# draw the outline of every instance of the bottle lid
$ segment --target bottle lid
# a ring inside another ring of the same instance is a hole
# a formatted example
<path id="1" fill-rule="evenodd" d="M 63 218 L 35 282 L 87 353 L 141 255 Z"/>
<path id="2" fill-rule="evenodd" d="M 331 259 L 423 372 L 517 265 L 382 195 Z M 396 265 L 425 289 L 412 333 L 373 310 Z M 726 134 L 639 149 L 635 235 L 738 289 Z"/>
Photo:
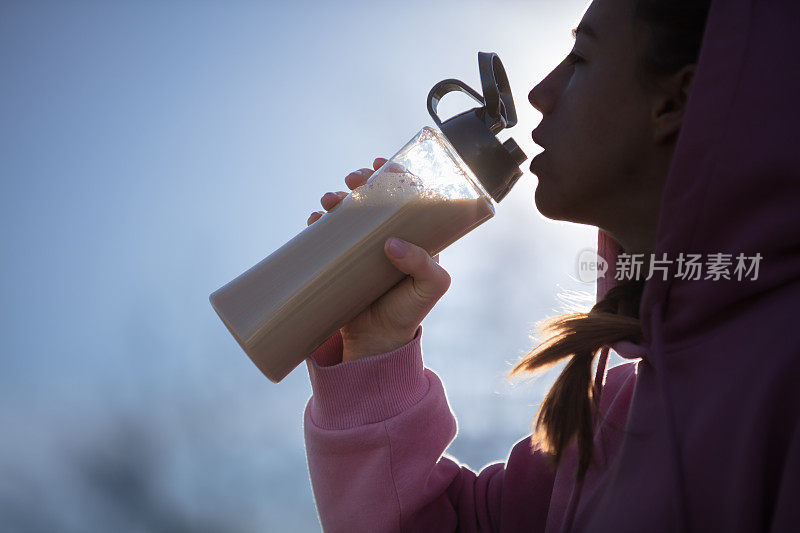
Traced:
<path id="1" fill-rule="evenodd" d="M 528 158 L 514 140 L 510 138 L 501 144 L 495 135 L 503 129 L 513 127 L 517 122 L 516 112 L 506 72 L 496 53 L 478 52 L 478 60 L 483 96 L 458 79 L 446 79 L 436 84 L 429 93 L 427 103 L 429 113 L 437 125 L 494 200 L 499 202 L 522 175 L 520 165 Z M 438 103 L 444 95 L 456 91 L 464 92 L 482 105 L 444 121 L 437 114 Z"/>

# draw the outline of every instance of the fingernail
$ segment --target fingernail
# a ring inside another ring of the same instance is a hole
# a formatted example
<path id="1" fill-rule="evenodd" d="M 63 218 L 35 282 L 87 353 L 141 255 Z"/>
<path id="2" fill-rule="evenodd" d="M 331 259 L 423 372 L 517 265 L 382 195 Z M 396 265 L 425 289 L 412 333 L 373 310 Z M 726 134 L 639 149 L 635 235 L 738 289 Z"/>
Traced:
<path id="1" fill-rule="evenodd" d="M 391 238 L 389 245 L 389 251 L 391 255 L 397 258 L 402 258 L 407 252 L 409 248 L 409 244 L 406 242 L 396 238 Z"/>

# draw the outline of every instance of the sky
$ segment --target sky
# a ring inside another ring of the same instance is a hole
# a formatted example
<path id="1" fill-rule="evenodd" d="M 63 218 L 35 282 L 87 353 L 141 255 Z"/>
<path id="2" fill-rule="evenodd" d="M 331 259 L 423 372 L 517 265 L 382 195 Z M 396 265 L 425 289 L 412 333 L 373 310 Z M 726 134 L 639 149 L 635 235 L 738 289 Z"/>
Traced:
<path id="1" fill-rule="evenodd" d="M 277 385 L 268 381 L 245 355 L 210 307 L 208 295 L 301 232 L 325 191 L 347 190 L 343 177 L 379 157 L 389 157 L 432 120 L 425 109 L 428 90 L 440 80 L 455 77 L 480 90 L 477 51 L 498 52 L 509 76 L 520 123 L 500 137 L 513 137 L 530 158 L 540 151 L 529 135 L 542 116 L 528 104 L 527 94 L 571 49 L 571 33 L 587 3 L 582 0 L 486 2 L 100 2 L 3 2 L 0 9 L 0 285 L 2 291 L 0 373 L 0 516 L 19 531 L 188 531 L 319 530 L 305 462 L 301 416 L 311 392 L 304 364 Z M 440 253 L 440 263 L 452 276 L 451 288 L 423 322 L 424 362 L 442 377 L 460 432 L 447 452 L 474 469 L 505 458 L 513 443 L 527 435 L 535 412 L 555 373 L 510 385 L 504 378 L 515 360 L 534 347 L 533 323 L 564 310 L 564 295 L 583 294 L 591 306 L 595 286 L 576 280 L 575 262 L 581 250 L 596 247 L 596 228 L 547 220 L 534 205 L 535 178 L 525 164 L 522 177 L 488 221 Z M 467 96 L 449 95 L 439 105 L 445 118 L 473 107 Z"/>

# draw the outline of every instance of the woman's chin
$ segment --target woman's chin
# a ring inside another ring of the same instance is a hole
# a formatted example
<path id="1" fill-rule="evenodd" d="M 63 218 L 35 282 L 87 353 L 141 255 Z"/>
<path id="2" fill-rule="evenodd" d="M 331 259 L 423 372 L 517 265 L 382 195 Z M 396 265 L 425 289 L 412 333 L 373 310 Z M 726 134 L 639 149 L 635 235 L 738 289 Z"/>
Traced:
<path id="1" fill-rule="evenodd" d="M 568 215 L 563 202 L 559 202 L 556 197 L 547 190 L 547 186 L 542 184 L 541 179 L 536 187 L 534 196 L 536 208 L 541 214 L 547 218 L 555 220 L 567 220 Z"/>

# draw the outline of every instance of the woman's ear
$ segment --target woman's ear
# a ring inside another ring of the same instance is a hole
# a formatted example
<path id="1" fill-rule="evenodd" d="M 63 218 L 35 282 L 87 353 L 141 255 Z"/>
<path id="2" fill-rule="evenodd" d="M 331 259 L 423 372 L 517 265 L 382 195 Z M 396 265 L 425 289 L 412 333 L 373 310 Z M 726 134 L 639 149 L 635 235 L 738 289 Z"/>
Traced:
<path id="1" fill-rule="evenodd" d="M 653 104 L 652 116 L 653 124 L 653 133 L 655 142 L 660 144 L 668 141 L 679 132 L 683 119 L 696 68 L 696 64 L 689 64 L 668 77 L 659 85 L 660 89 Z"/>

